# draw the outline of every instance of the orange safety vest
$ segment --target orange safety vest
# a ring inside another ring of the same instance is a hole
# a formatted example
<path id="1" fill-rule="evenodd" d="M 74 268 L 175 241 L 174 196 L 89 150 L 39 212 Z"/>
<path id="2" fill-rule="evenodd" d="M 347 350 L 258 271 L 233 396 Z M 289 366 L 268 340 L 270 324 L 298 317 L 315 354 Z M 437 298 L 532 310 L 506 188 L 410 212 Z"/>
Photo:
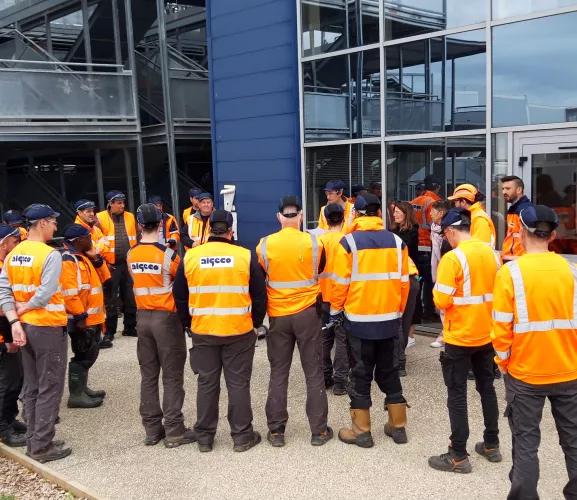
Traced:
<path id="1" fill-rule="evenodd" d="M 418 269 L 415 264 L 413 260 L 409 257 L 408 260 L 408 265 L 409 275 L 412 276 L 418 276 L 419 274 Z"/>
<path id="2" fill-rule="evenodd" d="M 446 343 L 453 345 L 469 347 L 480 346 L 490 343 L 490 334 L 492 326 L 491 311 L 492 313 L 493 288 L 497 271 L 500 266 L 500 259 L 487 243 L 473 238 L 462 242 L 454 249 L 448 252 L 442 257 L 437 270 L 437 280 L 433 290 L 433 298 L 436 306 L 443 313 L 443 336 Z"/>
<path id="3" fill-rule="evenodd" d="M 167 241 L 172 239 L 179 243 L 180 239 L 180 234 L 178 225 L 176 219 L 173 215 L 167 214 L 163 214 L 162 227 L 163 235 L 164 237 L 162 242 L 160 237 L 158 242 L 164 245 Z"/>
<path id="4" fill-rule="evenodd" d="M 198 238 L 200 239 L 199 244 L 201 245 L 207 242 L 210 235 L 211 228 L 210 223 L 210 216 L 206 223 L 202 220 L 201 212 L 197 212 L 189 217 L 188 226 L 188 231 L 190 239 Z"/>
<path id="5" fill-rule="evenodd" d="M 333 231 L 322 234 L 319 238 L 323 245 L 325 252 L 326 263 L 323 271 L 319 276 L 319 283 L 323 302 L 330 302 L 331 293 L 334 276 L 334 263 L 335 253 L 340 242 L 343 237 L 343 233 L 339 231 Z"/>
<path id="6" fill-rule="evenodd" d="M 525 251 L 522 243 L 520 234 L 521 228 L 520 213 L 523 209 L 531 206 L 532 204 L 526 196 L 522 196 L 519 200 L 509 207 L 506 218 L 507 226 L 507 230 L 502 247 L 502 256 L 503 260 L 507 260 L 507 257 L 519 256 L 523 255 Z"/>
<path id="7" fill-rule="evenodd" d="M 470 206 L 469 210 L 471 217 L 471 227 L 470 229 L 471 237 L 489 244 L 494 250 L 496 242 L 496 231 L 493 222 L 489 216 L 484 210 L 480 202 L 477 202 Z"/>
<path id="8" fill-rule="evenodd" d="M 406 305 L 409 289 L 408 249 L 397 235 L 384 229 L 383 219 L 375 216 L 364 216 L 356 219 L 357 230 L 344 236 L 337 248 L 335 256 L 333 287 L 331 297 L 331 315 L 344 311 L 345 315 L 351 322 L 382 322 L 395 320 L 401 318 Z"/>
<path id="9" fill-rule="evenodd" d="M 108 248 L 105 250 L 103 255 L 106 261 L 111 264 L 115 264 L 115 226 L 111 216 L 108 210 L 105 210 L 98 213 L 97 215 L 103 235 L 105 236 L 108 243 Z M 125 211 L 123 214 L 126 232 L 128 237 L 130 247 L 136 246 L 137 241 L 137 236 L 136 221 L 133 214 Z"/>
<path id="10" fill-rule="evenodd" d="M 431 220 L 430 213 L 433 203 L 441 199 L 439 195 L 431 191 L 425 191 L 424 193 L 410 202 L 415 210 L 415 215 L 419 225 L 418 234 L 418 250 L 420 251 L 431 252 L 431 243 L 430 228 Z"/>
<path id="11" fill-rule="evenodd" d="M 355 217 L 354 204 L 347 200 L 344 207 L 344 223 L 340 233 L 345 234 L 351 232 L 353 224 Z M 321 207 L 318 224 L 318 228 L 321 229 L 328 230 L 329 226 L 323 211 L 326 205 Z"/>
<path id="12" fill-rule="evenodd" d="M 188 226 L 189 220 L 190 216 L 191 218 L 191 213 L 193 213 L 193 207 L 191 206 L 183 210 L 182 217 L 184 224 Z"/>
<path id="13" fill-rule="evenodd" d="M 254 330 L 251 313 L 252 303 L 249 291 L 251 254 L 248 249 L 224 242 L 212 241 L 187 251 L 184 260 L 184 270 L 189 288 L 189 311 L 192 318 L 190 330 L 196 334 L 218 336 L 222 337 L 245 334 Z"/>
<path id="14" fill-rule="evenodd" d="M 42 242 L 26 240 L 17 245 L 8 255 L 4 263 L 15 301 L 26 303 L 34 296 L 36 290 L 41 284 L 42 271 L 45 260 L 54 249 Z M 59 289 L 51 298 L 45 307 L 31 310 L 23 314 L 19 319 L 24 323 L 36 326 L 58 327 L 67 325 L 67 317 L 63 297 Z"/>
<path id="15" fill-rule="evenodd" d="M 267 274 L 267 312 L 270 317 L 286 316 L 298 313 L 315 304 L 320 290 L 318 275 L 319 262 L 323 246 L 316 236 L 310 233 L 305 233 L 293 228 L 284 228 L 277 232 L 261 239 L 256 249 L 260 264 Z"/>
<path id="16" fill-rule="evenodd" d="M 83 221 L 78 215 L 74 222 L 84 227 L 90 231 L 91 238 L 93 246 L 100 255 L 104 256 L 108 249 L 108 240 L 103 234 L 99 227 L 95 225 L 91 226 Z"/>
<path id="17" fill-rule="evenodd" d="M 26 229 L 22 227 L 18 227 L 18 228 L 20 235 L 20 240 L 23 241 L 27 239 L 28 235 L 28 233 Z"/>
<path id="18" fill-rule="evenodd" d="M 498 273 L 494 289 L 492 342 L 497 355 L 495 361 L 512 376 L 529 384 L 552 384 L 577 380 L 577 268 L 562 257 L 552 252 L 526 254 L 504 265 Z"/>
<path id="19" fill-rule="evenodd" d="M 63 262 L 60 282 L 66 310 L 70 318 L 87 313 L 86 326 L 95 326 L 104 324 L 106 318 L 104 304 L 104 297 L 102 284 L 110 278 L 110 272 L 106 263 L 102 262 L 101 266 L 95 268 L 91 260 L 82 255 L 65 250 L 62 256 Z"/>
<path id="20" fill-rule="evenodd" d="M 177 311 L 172 293 L 172 287 L 177 268 L 181 259 L 175 251 L 158 243 L 140 243 L 128 251 L 127 258 L 128 269 L 134 281 L 133 290 L 138 310 L 156 310 L 172 312 Z"/>

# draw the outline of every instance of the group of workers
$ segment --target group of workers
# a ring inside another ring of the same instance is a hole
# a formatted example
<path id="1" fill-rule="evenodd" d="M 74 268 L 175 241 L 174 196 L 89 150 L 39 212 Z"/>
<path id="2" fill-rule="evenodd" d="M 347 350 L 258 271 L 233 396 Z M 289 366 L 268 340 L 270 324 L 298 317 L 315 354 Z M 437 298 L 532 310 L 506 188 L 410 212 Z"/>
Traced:
<path id="1" fill-rule="evenodd" d="M 253 252 L 235 243 L 232 214 L 215 208 L 210 194 L 191 189 L 191 207 L 184 211 L 180 228 L 159 197 L 153 197 L 133 214 L 126 211 L 124 194 L 116 190 L 107 194 L 107 209 L 97 213 L 91 200 L 79 200 L 75 205 L 78 219 L 64 230 L 64 243 L 58 250 L 48 244 L 54 238 L 59 214 L 47 205 L 32 204 L 20 214 L 8 213 L 0 227 L 0 294 L 2 349 L 0 364 L 0 438 L 9 446 L 27 446 L 27 455 L 43 463 L 68 456 L 72 450 L 54 436 L 65 379 L 69 334 L 74 355 L 69 364 L 69 408 L 90 408 L 102 404 L 106 393 L 88 388 L 88 372 L 102 348 L 112 348 L 120 308 L 123 312 L 124 335 L 137 337 L 137 353 L 141 374 L 140 411 L 147 446 L 163 441 L 168 449 L 197 441 L 200 452 L 211 452 L 217 427 L 221 372 L 228 390 L 228 418 L 235 452 L 247 451 L 262 440 L 254 429 L 250 385 L 257 329 L 268 314 L 267 352 L 271 370 L 266 406 L 267 440 L 274 447 L 283 447 L 288 420 L 287 395 L 290 368 L 296 344 L 306 382 L 306 409 L 313 446 L 322 446 L 334 437 L 328 422 L 327 389 L 350 398 L 351 425 L 338 431 L 340 441 L 366 448 L 374 446 L 371 428 L 371 387 L 373 380 L 385 395 L 384 408 L 389 416 L 383 432 L 397 444 L 407 443 L 407 404 L 401 383 L 408 311 L 420 301 L 423 315 L 441 315 L 444 348 L 440 356 L 451 429 L 449 450 L 428 460 L 436 470 L 467 473 L 473 470 L 468 455 L 467 377 L 471 369 L 481 398 L 485 431 L 474 450 L 490 462 L 501 462 L 497 399 L 494 386 L 495 364 L 505 375 L 506 411 L 513 438 L 510 498 L 537 498 L 539 428 L 545 397 L 550 400 L 570 479 L 564 490 L 565 498 L 577 498 L 577 289 L 577 268 L 548 249 L 559 223 L 556 213 L 544 205 L 534 205 L 523 195 L 523 181 L 517 177 L 502 178 L 503 197 L 511 204 L 507 216 L 508 228 L 501 255 L 495 252 L 496 231 L 482 204 L 483 196 L 472 184 L 457 185 L 442 216 L 433 221 L 440 185 L 429 175 L 420 194 L 410 203 L 418 224 L 418 248 L 412 255 L 403 238 L 385 227 L 396 214 L 384 211 L 378 196 L 358 186 L 347 199 L 342 181 L 331 181 L 324 187 L 328 202 L 321 210 L 317 230 L 302 231 L 303 213 L 298 196 L 283 196 L 276 215 L 281 230 L 262 238 Z M 185 427 L 183 414 L 186 332 L 191 339 L 190 366 L 198 377 L 196 423 L 192 429 Z M 439 235 L 449 247 L 432 272 L 432 230 L 439 226 Z M 25 423 L 17 419 L 19 394 L 24 401 Z M 180 241 L 186 250 L 182 260 L 177 250 Z M 160 400 L 159 377 L 162 372 L 163 395 Z"/>

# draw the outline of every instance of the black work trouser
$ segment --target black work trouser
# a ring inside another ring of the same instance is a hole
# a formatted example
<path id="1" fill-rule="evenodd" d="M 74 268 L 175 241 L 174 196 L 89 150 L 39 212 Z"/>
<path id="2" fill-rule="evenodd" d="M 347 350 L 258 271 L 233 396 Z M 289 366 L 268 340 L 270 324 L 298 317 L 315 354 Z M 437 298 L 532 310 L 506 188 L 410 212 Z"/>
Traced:
<path id="1" fill-rule="evenodd" d="M 342 325 L 337 325 L 327 329 L 322 330 L 322 346 L 323 368 L 325 383 L 333 380 L 337 384 L 346 384 L 349 373 L 349 357 L 346 331 Z M 329 319 L 329 314 L 330 304 L 323 303 L 323 324 L 327 323 Z M 333 344 L 335 348 L 334 360 L 333 362 L 332 355 Z"/>
<path id="2" fill-rule="evenodd" d="M 110 266 L 111 274 L 111 278 L 103 285 L 103 289 L 105 298 L 106 316 L 106 330 L 105 334 L 113 337 L 117 330 L 118 316 L 118 310 L 117 295 L 120 297 L 123 309 L 123 322 L 125 331 L 136 329 L 136 304 L 133 289 L 133 281 L 130 275 L 126 261 L 119 261 L 114 266 Z"/>
<path id="3" fill-rule="evenodd" d="M 190 362 L 192 370 L 198 374 L 197 405 L 197 420 L 194 427 L 199 443 L 212 443 L 217 429 L 219 414 L 219 404 L 221 373 L 223 372 L 228 392 L 228 419 L 234 443 L 238 445 L 250 442 L 253 438 L 253 416 L 251 402 L 250 385 L 256 340 L 256 336 L 252 331 L 246 334 L 232 337 L 228 339 L 207 339 L 208 336 L 193 335 L 193 347 L 190 351 Z"/>
<path id="4" fill-rule="evenodd" d="M 506 374 L 505 383 L 507 407 L 505 411 L 512 434 L 512 454 L 513 464 L 510 472 L 511 488 L 507 498 L 511 500 L 538 500 L 537 486 L 539 478 L 539 468 L 538 449 L 540 442 L 540 425 L 545 399 L 549 399 L 559 438 L 559 442 L 564 453 L 567 472 L 569 479 L 563 490 L 564 498 L 573 500 L 577 499 L 577 381 L 556 384 L 538 385 L 527 384 Z"/>
<path id="5" fill-rule="evenodd" d="M 404 369 L 406 364 L 406 352 L 405 352 L 408 342 L 410 329 L 413 323 L 413 317 L 420 290 L 420 284 L 415 276 L 410 276 L 409 282 L 410 284 L 410 289 L 406 306 L 402 316 L 401 327 L 399 330 L 399 338 L 398 349 L 399 363 L 400 367 Z"/>
<path id="6" fill-rule="evenodd" d="M 75 331 L 73 323 L 69 322 L 68 333 L 71 339 L 71 348 L 74 355 L 70 361 L 81 365 L 88 370 L 94 365 L 99 355 L 99 343 L 101 338 L 102 326 L 100 325 L 87 327 L 86 332 L 79 332 Z M 85 338 L 81 340 L 78 336 L 84 336 Z M 91 337 L 90 343 L 88 337 Z"/>
<path id="7" fill-rule="evenodd" d="M 431 252 L 419 252 L 417 260 L 415 263 L 421 278 L 420 282 L 420 288 L 421 292 L 416 302 L 415 315 L 415 323 L 419 323 L 422 319 L 423 316 L 429 316 L 436 313 L 433 301 L 433 284 L 431 262 Z"/>
<path id="8" fill-rule="evenodd" d="M 21 352 L 20 351 L 13 353 L 4 353 L 0 354 L 0 434 L 6 432 L 12 425 L 18 413 L 18 398 L 22 388 L 23 382 L 23 374 Z"/>
<path id="9" fill-rule="evenodd" d="M 380 389 L 386 396 L 384 405 L 405 402 L 402 392 L 401 382 L 399 376 L 398 343 L 398 337 L 378 340 L 361 339 L 352 335 L 347 328 L 348 339 L 353 363 L 351 369 L 348 389 L 351 409 L 367 409 L 372 406 L 371 393 L 371 384 L 374 379 Z"/>
<path id="10" fill-rule="evenodd" d="M 445 384 L 448 392 L 447 405 L 449 412 L 451 431 L 450 441 L 454 454 L 460 458 L 466 456 L 466 447 L 469 436 L 469 431 L 467 401 L 467 375 L 470 367 L 472 367 L 476 382 L 476 389 L 480 395 L 485 428 L 483 437 L 486 448 L 493 448 L 499 445 L 498 433 L 498 407 L 494 384 L 494 372 L 493 365 L 494 351 L 491 343 L 476 347 L 468 347 L 445 344 L 445 350 L 439 354 Z"/>

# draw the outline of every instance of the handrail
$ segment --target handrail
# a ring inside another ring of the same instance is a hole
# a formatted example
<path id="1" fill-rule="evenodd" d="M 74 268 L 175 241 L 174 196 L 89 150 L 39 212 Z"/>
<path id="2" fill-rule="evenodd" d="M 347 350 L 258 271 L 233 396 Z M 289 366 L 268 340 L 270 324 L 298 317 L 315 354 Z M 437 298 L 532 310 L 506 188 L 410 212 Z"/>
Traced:
<path id="1" fill-rule="evenodd" d="M 93 67 L 106 67 L 118 69 L 119 68 L 124 68 L 124 65 L 118 64 L 109 64 L 87 63 L 69 63 L 63 64 L 62 61 L 42 61 L 26 60 L 4 59 L 0 59 L 0 62 L 13 63 L 19 64 L 19 63 L 47 65 L 59 65 L 64 67 L 70 70 L 70 66 Z"/>

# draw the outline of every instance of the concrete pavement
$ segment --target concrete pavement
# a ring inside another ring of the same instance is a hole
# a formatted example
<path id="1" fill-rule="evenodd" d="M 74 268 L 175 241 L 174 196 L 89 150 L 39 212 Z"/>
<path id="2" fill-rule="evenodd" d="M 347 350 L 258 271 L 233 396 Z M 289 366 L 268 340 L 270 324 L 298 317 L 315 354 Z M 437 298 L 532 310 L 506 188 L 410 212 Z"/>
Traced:
<path id="1" fill-rule="evenodd" d="M 260 340 L 255 357 L 252 388 L 255 429 L 261 432 L 264 442 L 247 453 L 233 453 L 226 414 L 226 390 L 221 392 L 221 417 L 213 453 L 200 454 L 195 444 L 168 450 L 161 444 L 147 448 L 141 443 L 144 436 L 138 413 L 139 377 L 135 338 L 117 337 L 114 348 L 102 351 L 91 373 L 91 387 L 106 389 L 108 394 L 103 407 L 88 410 L 68 409 L 64 397 L 57 435 L 72 446 L 73 454 L 68 458 L 48 465 L 107 498 L 115 499 L 167 498 L 270 499 L 347 499 L 351 497 L 409 499 L 460 499 L 505 498 L 509 487 L 508 474 L 510 466 L 510 435 L 506 419 L 500 418 L 503 463 L 491 464 L 475 454 L 473 446 L 482 436 L 482 419 L 478 395 L 470 381 L 469 402 L 471 437 L 469 445 L 473 467 L 473 474 L 461 475 L 439 472 L 428 468 L 427 457 L 447 450 L 449 432 L 445 390 L 438 360 L 439 350 L 429 348 L 430 338 L 418 337 L 416 347 L 409 350 L 407 367 L 409 374 L 403 381 L 406 396 L 410 403 L 407 445 L 398 446 L 383 434 L 385 415 L 382 409 L 383 398 L 376 388 L 373 395 L 374 405 L 372 413 L 375 447 L 368 450 L 346 445 L 335 439 L 319 449 L 310 445 L 310 433 L 304 410 L 305 386 L 297 355 L 294 360 L 289 389 L 289 421 L 286 433 L 287 447 L 274 450 L 266 441 L 266 422 L 264 411 L 269 373 L 265 342 Z M 540 495 L 542 499 L 560 499 L 567 479 L 563 457 L 547 403 L 542 426 Z M 335 431 L 349 423 L 348 398 L 329 395 L 329 422 Z M 187 362 L 185 377 L 186 397 L 184 410 L 187 424 L 194 424 L 196 381 Z M 500 413 L 504 410 L 503 381 L 497 381 Z"/>

